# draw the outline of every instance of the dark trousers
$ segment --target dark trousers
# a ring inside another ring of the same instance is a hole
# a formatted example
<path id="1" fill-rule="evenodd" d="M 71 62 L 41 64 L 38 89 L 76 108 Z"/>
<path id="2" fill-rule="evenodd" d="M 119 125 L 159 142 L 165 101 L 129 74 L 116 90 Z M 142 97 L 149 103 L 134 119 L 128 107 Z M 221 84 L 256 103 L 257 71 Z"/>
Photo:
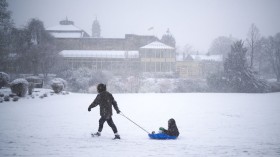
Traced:
<path id="1" fill-rule="evenodd" d="M 112 117 L 108 118 L 101 117 L 99 121 L 99 126 L 98 131 L 101 132 L 102 131 L 104 122 L 107 121 L 108 125 L 112 128 L 113 132 L 116 133 L 118 132 L 116 127 L 113 121 Z"/>

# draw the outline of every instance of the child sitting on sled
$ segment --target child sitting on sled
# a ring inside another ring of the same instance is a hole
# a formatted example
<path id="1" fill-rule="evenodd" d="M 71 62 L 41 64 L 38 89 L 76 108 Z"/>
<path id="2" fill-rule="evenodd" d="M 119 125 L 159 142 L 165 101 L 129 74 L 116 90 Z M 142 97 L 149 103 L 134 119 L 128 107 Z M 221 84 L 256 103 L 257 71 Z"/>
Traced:
<path id="1" fill-rule="evenodd" d="M 175 121 L 172 117 L 170 120 L 169 118 L 168 125 L 168 129 L 166 130 L 165 128 L 161 127 L 159 128 L 160 132 L 160 133 L 155 134 L 154 130 L 152 133 L 153 134 L 149 134 L 150 138 L 157 139 L 175 139 L 179 136 L 179 132 Z"/>

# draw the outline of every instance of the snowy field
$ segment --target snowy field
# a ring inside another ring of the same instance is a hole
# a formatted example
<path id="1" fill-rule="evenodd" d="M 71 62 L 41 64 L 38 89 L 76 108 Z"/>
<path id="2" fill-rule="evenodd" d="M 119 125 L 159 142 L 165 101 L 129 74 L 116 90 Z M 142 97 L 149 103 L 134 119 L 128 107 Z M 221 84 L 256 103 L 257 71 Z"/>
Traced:
<path id="1" fill-rule="evenodd" d="M 121 111 L 127 116 L 149 131 L 157 130 L 160 126 L 167 127 L 167 122 L 170 117 L 176 120 L 180 133 L 178 140 L 150 140 L 145 132 L 123 117 L 114 112 L 113 119 L 118 129 L 122 139 L 120 140 L 111 140 L 114 136 L 110 127 L 105 123 L 101 138 L 91 138 L 90 133 L 97 131 L 99 116 L 99 107 L 95 108 L 90 112 L 86 111 L 88 106 L 96 96 L 95 94 L 79 94 L 71 93 L 68 95 L 50 95 L 43 99 L 36 97 L 33 99 L 28 97 L 21 99 L 17 102 L 6 102 L 0 103 L 0 157 L 13 156 L 44 157 L 44 156 L 65 157 L 123 157 L 128 156 L 138 157 L 157 156 L 162 157 L 166 156 L 187 157 L 205 157 L 218 156 L 222 157 L 233 156 L 250 156 L 257 157 L 264 156 L 275 157 L 280 156 L 280 93 L 262 94 L 221 94 L 217 93 L 213 94 L 209 93 L 175 94 L 113 94 L 118 103 Z"/>

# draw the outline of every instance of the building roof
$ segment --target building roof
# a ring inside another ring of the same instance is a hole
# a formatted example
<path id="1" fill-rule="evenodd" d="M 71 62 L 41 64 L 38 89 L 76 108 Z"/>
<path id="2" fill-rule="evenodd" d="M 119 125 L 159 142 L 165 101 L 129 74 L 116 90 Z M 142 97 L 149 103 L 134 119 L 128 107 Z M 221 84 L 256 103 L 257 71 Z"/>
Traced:
<path id="1" fill-rule="evenodd" d="M 68 31 L 66 32 L 71 31 L 83 31 L 83 30 L 79 28 L 74 25 L 58 25 L 56 26 L 50 27 L 45 30 L 50 31 Z"/>
<path id="2" fill-rule="evenodd" d="M 222 55 L 191 55 L 194 60 L 201 61 L 220 61 L 220 63 L 223 59 Z"/>
<path id="3" fill-rule="evenodd" d="M 68 25 L 60 25 L 52 27 L 47 28 L 46 30 L 52 35 L 56 38 L 76 38 L 89 37 L 89 35 L 83 30 L 75 26 L 75 25 L 70 24 Z"/>
<path id="4" fill-rule="evenodd" d="M 82 38 L 84 33 L 82 32 L 50 32 L 50 34 L 56 38 Z"/>
<path id="5" fill-rule="evenodd" d="M 139 58 L 139 52 L 137 51 L 125 51 L 107 50 L 64 50 L 60 52 L 61 55 L 66 58 L 124 58 Z"/>
<path id="6" fill-rule="evenodd" d="M 211 61 L 222 62 L 223 60 L 223 59 L 222 55 L 186 55 L 184 59 L 184 55 L 182 54 L 179 55 L 177 55 L 176 58 L 177 61 L 185 61 L 187 57 L 191 57 L 193 60 L 194 61 Z"/>
<path id="7" fill-rule="evenodd" d="M 140 48 L 143 49 L 174 49 L 174 48 L 164 44 L 158 41 L 155 41 L 151 43 Z"/>

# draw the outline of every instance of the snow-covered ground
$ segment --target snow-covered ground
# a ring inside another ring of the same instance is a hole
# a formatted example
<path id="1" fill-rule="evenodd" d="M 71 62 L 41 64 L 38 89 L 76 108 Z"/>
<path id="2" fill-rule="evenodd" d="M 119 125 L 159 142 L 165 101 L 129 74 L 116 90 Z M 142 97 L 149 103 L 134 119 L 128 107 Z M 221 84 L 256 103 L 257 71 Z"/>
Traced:
<path id="1" fill-rule="evenodd" d="M 149 131 L 157 130 L 160 126 L 167 127 L 167 123 L 168 119 L 173 118 L 176 120 L 180 133 L 178 140 L 150 140 L 145 132 L 120 115 L 114 113 L 113 119 L 118 129 L 122 139 L 120 140 L 111 140 L 113 137 L 113 133 L 110 127 L 105 123 L 101 138 L 91 138 L 90 133 L 97 131 L 99 116 L 99 107 L 95 108 L 90 112 L 86 111 L 88 106 L 96 96 L 95 94 L 79 94 L 71 93 L 68 95 L 48 95 L 48 97 L 42 99 L 36 96 L 34 99 L 28 97 L 21 99 L 17 102 L 6 102 L 0 103 L 0 156 L 18 156 L 39 157 L 43 156 L 68 157 L 93 157 L 108 157 L 112 156 L 117 157 L 131 156 L 136 157 L 157 156 L 164 157 L 162 156 L 190 157 L 197 156 L 201 157 L 218 156 L 224 157 L 229 156 L 252 156 L 256 157 L 261 156 L 280 156 L 280 93 L 260 94 L 223 94 L 217 93 L 213 94 L 209 93 L 173 94 L 114 94 L 120 109 L 124 114 Z"/>

